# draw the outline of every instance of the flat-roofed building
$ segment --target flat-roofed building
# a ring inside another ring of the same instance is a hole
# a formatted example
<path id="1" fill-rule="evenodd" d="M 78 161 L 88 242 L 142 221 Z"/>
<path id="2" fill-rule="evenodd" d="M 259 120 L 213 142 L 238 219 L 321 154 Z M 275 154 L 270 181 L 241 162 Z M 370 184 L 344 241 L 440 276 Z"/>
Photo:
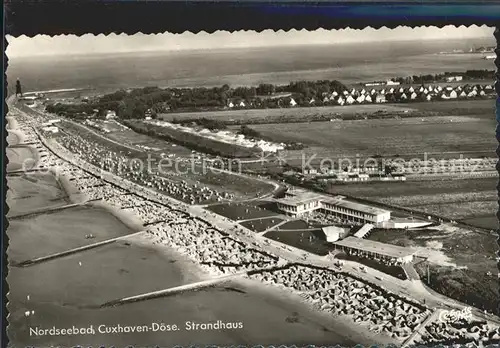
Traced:
<path id="1" fill-rule="evenodd" d="M 344 196 L 328 196 L 304 190 L 295 190 L 285 192 L 285 198 L 277 199 L 277 205 L 279 209 L 288 215 L 295 217 L 305 215 L 314 211 L 318 211 L 328 215 L 332 215 L 351 222 L 360 223 L 368 223 L 379 224 L 390 219 L 391 215 L 390 211 L 363 204 L 358 203 L 346 200 Z"/>
<path id="2" fill-rule="evenodd" d="M 387 244 L 370 240 L 358 238 L 350 236 L 334 243 L 335 248 L 351 254 L 358 255 L 364 257 L 370 257 L 404 263 L 413 262 L 413 257 L 416 251 L 410 248 Z"/>
<path id="3" fill-rule="evenodd" d="M 288 215 L 295 217 L 300 216 L 313 211 L 319 209 L 320 207 L 321 196 L 312 192 L 302 192 L 294 194 L 287 192 L 285 194 L 285 198 L 277 200 L 277 204 L 279 209 Z"/>

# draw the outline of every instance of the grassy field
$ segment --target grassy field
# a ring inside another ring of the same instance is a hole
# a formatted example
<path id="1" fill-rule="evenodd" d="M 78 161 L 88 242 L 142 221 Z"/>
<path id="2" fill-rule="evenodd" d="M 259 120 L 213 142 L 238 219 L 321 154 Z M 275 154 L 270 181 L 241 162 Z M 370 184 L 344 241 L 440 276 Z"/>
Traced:
<path id="1" fill-rule="evenodd" d="M 285 231 L 275 230 L 268 232 L 263 236 L 280 242 L 315 254 L 324 256 L 334 249 L 334 247 L 326 242 L 326 239 L 322 231 L 320 229 L 316 230 L 309 230 Z"/>
<path id="2" fill-rule="evenodd" d="M 280 230 L 306 230 L 312 227 L 305 221 L 303 220 L 294 220 L 285 223 L 277 228 Z"/>
<path id="3" fill-rule="evenodd" d="M 353 119 L 374 118 L 393 118 L 396 114 L 403 118 L 410 117 L 440 116 L 447 115 L 456 116 L 461 115 L 494 114 L 494 101 L 489 99 L 441 101 L 429 102 L 419 102 L 403 104 L 373 104 L 338 106 L 303 107 L 272 109 L 258 109 L 188 112 L 160 114 L 158 118 L 168 121 L 197 120 L 201 118 L 216 119 L 231 124 L 262 124 L 327 120 L 331 118 Z"/>
<path id="4" fill-rule="evenodd" d="M 300 142 L 307 146 L 304 152 L 307 160 L 314 156 L 319 159 L 323 158 L 336 160 L 344 158 L 359 159 L 363 162 L 367 158 L 378 156 L 401 156 L 423 160 L 425 154 L 440 160 L 445 153 L 462 154 L 467 158 L 471 154 L 494 157 L 497 143 L 493 135 L 496 124 L 493 114 L 488 113 L 483 115 L 454 117 L 450 116 L 436 116 L 424 118 L 386 119 L 370 119 L 362 121 L 311 122 L 265 125 L 252 125 L 251 128 L 276 142 Z M 287 153 L 289 159 L 302 159 L 302 151 L 291 152 Z"/>
<path id="5" fill-rule="evenodd" d="M 415 103 L 410 105 L 415 109 L 421 111 L 432 111 L 452 115 L 467 115 L 488 114 L 493 115 L 495 111 L 495 103 L 494 99 L 479 99 L 475 100 L 440 101 L 436 101 L 428 103 Z"/>
<path id="6" fill-rule="evenodd" d="M 374 113 L 378 111 L 387 112 L 401 112 L 414 109 L 408 105 L 392 105 L 370 104 L 364 105 L 334 106 L 293 108 L 237 110 L 194 112 L 162 114 L 158 116 L 165 121 L 184 120 L 192 120 L 202 118 L 222 120 L 229 123 L 267 123 L 288 121 L 289 122 L 296 122 L 299 120 L 307 119 L 312 120 L 324 117 L 333 117 L 341 115 L 351 115 L 363 113 Z"/>
<path id="7" fill-rule="evenodd" d="M 209 210 L 223 216 L 235 221 L 252 219 L 272 217 L 278 215 L 278 213 L 270 209 L 268 203 L 264 202 L 259 203 L 255 202 L 253 203 L 230 203 L 213 205 L 207 208 Z"/>
<path id="8" fill-rule="evenodd" d="M 253 220 L 242 222 L 240 224 L 245 227 L 255 232 L 263 232 L 268 229 L 274 226 L 285 220 L 283 220 L 279 218 L 262 218 L 264 219 Z"/>
<path id="9" fill-rule="evenodd" d="M 427 281 L 427 266 L 428 264 L 431 275 L 430 286 L 435 290 L 445 295 L 475 306 L 487 308 L 489 310 L 497 309 L 499 285 L 496 275 L 498 271 L 495 258 L 498 248 L 496 235 L 481 232 L 470 229 L 446 226 L 442 228 L 419 230 L 388 230 L 374 229 L 369 239 L 392 244 L 417 248 L 418 252 L 428 253 L 429 257 L 427 262 L 416 265 L 416 269 L 423 281 Z"/>

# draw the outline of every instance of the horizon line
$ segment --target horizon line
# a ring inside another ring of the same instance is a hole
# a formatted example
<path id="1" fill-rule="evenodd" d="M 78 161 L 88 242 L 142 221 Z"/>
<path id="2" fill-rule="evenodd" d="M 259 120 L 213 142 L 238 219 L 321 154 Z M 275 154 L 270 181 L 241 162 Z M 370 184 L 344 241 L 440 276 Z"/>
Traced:
<path id="1" fill-rule="evenodd" d="M 6 55 L 8 59 L 17 58 L 28 58 L 51 57 L 72 57 L 94 55 L 132 54 L 135 53 L 171 53 L 205 51 L 241 50 L 249 49 L 294 47 L 307 46 L 323 46 L 346 45 L 350 45 L 362 43 L 400 42 L 423 41 L 440 41 L 461 40 L 463 39 L 457 37 L 457 38 L 448 39 L 444 38 L 431 38 L 423 40 L 414 38 L 393 40 L 375 39 L 371 41 L 355 41 L 336 43 L 337 42 L 319 43 L 305 43 L 283 44 L 278 46 L 274 45 L 261 45 L 239 46 L 234 46 L 210 48 L 209 47 L 195 48 L 163 49 L 160 48 L 156 49 L 136 50 L 116 51 L 86 52 L 62 53 L 45 53 L 26 55 L 8 55 L 8 47 L 7 45 Z M 484 35 L 486 36 L 480 36 L 467 38 L 468 40 L 481 39 L 490 39 L 490 36 Z"/>

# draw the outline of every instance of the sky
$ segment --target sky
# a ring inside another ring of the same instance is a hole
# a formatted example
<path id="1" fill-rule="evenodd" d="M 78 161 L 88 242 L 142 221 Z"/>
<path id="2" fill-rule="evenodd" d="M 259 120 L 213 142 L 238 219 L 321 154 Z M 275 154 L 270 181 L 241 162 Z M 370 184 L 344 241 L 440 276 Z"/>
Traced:
<path id="1" fill-rule="evenodd" d="M 47 55 L 70 55 L 104 53 L 142 52 L 151 51 L 176 51 L 190 49 L 215 49 L 261 47 L 292 45 L 329 44 L 386 41 L 450 39 L 466 39 L 480 37 L 491 37 L 493 43 L 493 29 L 485 26 L 458 27 L 452 26 L 446 26 L 442 28 L 432 27 L 399 27 L 395 29 L 382 28 L 378 29 L 367 28 L 362 30 L 349 29 L 339 30 L 327 30 L 321 29 L 314 31 L 301 30 L 281 31 L 266 30 L 259 33 L 254 31 L 240 31 L 236 32 L 218 31 L 211 34 L 204 32 L 195 34 L 188 32 L 177 34 L 168 33 L 147 35 L 140 33 L 133 35 L 120 34 L 100 35 L 87 34 L 80 37 L 72 35 L 49 36 L 45 35 L 38 35 L 33 38 L 22 36 L 15 38 L 7 35 L 8 45 L 6 53 L 8 57 L 25 57 Z"/>

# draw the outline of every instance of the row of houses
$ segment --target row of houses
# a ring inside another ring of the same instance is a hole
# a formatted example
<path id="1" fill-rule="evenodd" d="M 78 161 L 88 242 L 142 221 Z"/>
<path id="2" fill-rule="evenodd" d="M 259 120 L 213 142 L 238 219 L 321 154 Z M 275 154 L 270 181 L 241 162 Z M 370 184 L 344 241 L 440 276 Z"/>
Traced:
<path id="1" fill-rule="evenodd" d="M 340 92 L 325 93 L 320 100 L 312 98 L 307 101 L 307 104 L 312 106 L 317 104 L 346 105 L 370 103 L 392 103 L 412 101 L 426 101 L 439 100 L 462 99 L 483 97 L 487 97 L 496 94 L 493 85 L 470 85 L 446 86 L 434 85 L 414 87 L 415 86 L 405 87 L 386 87 L 379 89 L 374 88 L 368 89 L 362 88 L 360 89 L 354 88 Z M 231 101 L 227 104 L 229 108 L 245 108 L 253 106 L 253 101 Z M 293 97 L 287 95 L 286 99 L 281 99 L 283 107 L 293 107 L 299 105 Z"/>
<path id="2" fill-rule="evenodd" d="M 340 105 L 345 105 L 367 103 L 406 102 L 404 101 L 425 101 L 438 100 L 461 99 L 481 97 L 485 97 L 496 94 L 493 85 L 475 85 L 453 86 L 434 86 L 409 87 L 396 87 L 377 89 L 373 88 L 369 90 L 362 88 L 361 90 L 354 88 L 339 93 L 335 92 L 324 96 L 322 101 L 324 104 L 328 103 Z M 311 99 L 310 104 L 316 103 L 314 99 Z"/>

